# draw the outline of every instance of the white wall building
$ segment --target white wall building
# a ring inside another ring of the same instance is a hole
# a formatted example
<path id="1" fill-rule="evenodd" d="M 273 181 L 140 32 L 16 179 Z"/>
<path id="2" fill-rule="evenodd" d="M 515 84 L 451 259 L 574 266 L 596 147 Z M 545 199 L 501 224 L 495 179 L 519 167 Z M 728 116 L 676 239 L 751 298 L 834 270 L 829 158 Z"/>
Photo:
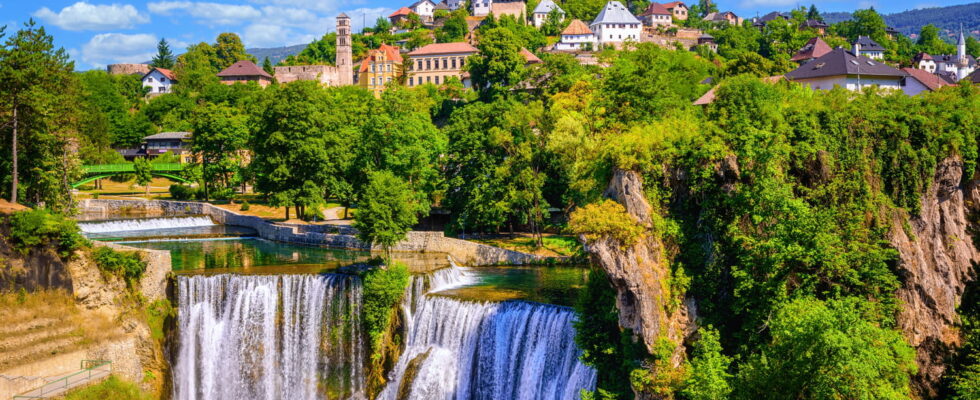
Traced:
<path id="1" fill-rule="evenodd" d="M 542 0 L 535 8 L 532 13 L 533 23 L 535 27 L 540 28 L 547 20 L 549 14 L 554 10 L 561 15 L 561 20 L 564 20 L 565 13 L 553 0 Z"/>
<path id="2" fill-rule="evenodd" d="M 454 11 L 458 9 L 464 5 L 464 1 L 462 0 L 445 0 L 447 5 L 450 9 Z"/>
<path id="3" fill-rule="evenodd" d="M 168 69 L 158 68 L 154 68 L 142 77 L 142 86 L 150 88 L 149 94 L 155 94 L 172 93 L 172 86 L 176 81 L 174 73 Z"/>
<path id="4" fill-rule="evenodd" d="M 618 46 L 625 41 L 630 41 L 639 42 L 642 29 L 642 24 L 623 4 L 618 1 L 609 1 L 600 12 L 594 21 L 590 24 L 590 28 L 594 33 L 598 44 Z"/>
<path id="5" fill-rule="evenodd" d="M 432 21 L 434 13 L 435 3 L 430 0 L 420 0 L 415 3 L 409 6 L 409 9 L 416 13 L 424 21 Z"/>
<path id="6" fill-rule="evenodd" d="M 594 34 L 585 23 L 577 19 L 573 19 L 570 23 L 561 33 L 559 42 L 554 45 L 554 50 L 561 51 L 574 51 L 593 50 L 596 46 L 596 38 Z"/>
<path id="7" fill-rule="evenodd" d="M 484 16 L 488 15 L 491 11 L 493 0 L 471 0 L 471 16 Z"/>
<path id="8" fill-rule="evenodd" d="M 838 48 L 801 66 L 785 75 L 788 80 L 804 84 L 815 90 L 830 90 L 838 86 L 853 91 L 861 90 L 867 87 L 874 86 L 886 90 L 904 90 L 904 82 L 908 74 L 885 64 L 864 56 L 855 56 L 853 52 Z"/>

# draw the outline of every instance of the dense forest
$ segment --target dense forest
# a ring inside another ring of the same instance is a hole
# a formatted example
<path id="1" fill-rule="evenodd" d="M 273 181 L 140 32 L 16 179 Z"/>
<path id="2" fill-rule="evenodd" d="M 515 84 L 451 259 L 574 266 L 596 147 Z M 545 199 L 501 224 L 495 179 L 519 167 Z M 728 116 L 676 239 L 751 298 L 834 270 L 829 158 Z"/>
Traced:
<path id="1" fill-rule="evenodd" d="M 980 133 L 980 88 L 966 84 L 915 97 L 883 92 L 813 91 L 789 82 L 766 83 L 761 79 L 791 69 L 788 59 L 812 34 L 790 23 L 775 23 L 761 31 L 750 26 L 715 29 L 719 53 L 666 49 L 648 43 L 597 53 L 600 65 L 582 65 L 569 54 L 541 54 L 542 64 L 527 67 L 520 48 L 535 48 L 542 36 L 506 17 L 480 27 L 480 53 L 469 60 L 473 91 L 456 81 L 410 88 L 394 83 L 378 98 L 358 87 L 323 87 L 310 80 L 271 86 L 219 84 L 214 73 L 247 55 L 236 34 L 221 34 L 214 43 L 199 43 L 175 59 L 163 43 L 156 65 L 173 65 L 180 79 L 176 91 L 145 102 L 137 81 L 96 71 L 77 73 L 64 50 L 54 48 L 51 37 L 31 22 L 6 36 L 0 50 L 0 196 L 65 212 L 73 209 L 69 187 L 83 163 L 104 163 L 119 159 L 113 148 L 135 145 L 146 133 L 190 130 L 197 162 L 186 173 L 201 189 L 174 185 L 174 197 L 195 195 L 204 200 L 230 198 L 247 182 L 270 203 L 309 218 L 329 199 L 352 205 L 380 198 L 397 199 L 411 215 L 426 215 L 435 206 L 451 214 L 449 233 L 509 231 L 517 224 L 537 233 L 548 230 L 575 233 L 588 240 L 610 240 L 625 249 L 643 240 L 657 242 L 670 275 L 661 282 L 669 311 L 691 298 L 697 305 L 697 333 L 678 342 L 662 336 L 651 349 L 618 325 L 612 284 L 597 267 L 579 304 L 578 342 L 588 363 L 599 370 L 598 390 L 586 398 L 778 399 L 903 398 L 921 395 L 915 349 L 908 343 L 896 320 L 904 305 L 895 294 L 905 283 L 898 269 L 899 255 L 888 234 L 900 229 L 910 233 L 909 218 L 918 216 L 939 164 L 951 159 L 963 167 L 954 185 L 976 178 Z M 946 398 L 975 399 L 980 391 L 980 315 L 974 304 L 964 301 L 958 327 L 965 344 L 946 361 L 948 372 L 935 389 Z M 868 33 L 885 45 L 894 60 L 938 44 L 887 40 L 880 15 L 863 9 L 852 22 L 835 25 L 828 41 L 837 43 Z M 649 224 L 640 224 L 603 193 L 618 170 L 641 175 L 644 199 L 652 208 Z M 702 108 L 691 103 L 708 90 L 709 76 L 717 83 L 715 102 Z M 330 58 L 332 49 L 309 47 L 296 58 Z M 569 223 L 549 224 L 555 209 Z M 360 39 L 364 48 L 384 35 Z"/>
<path id="2" fill-rule="evenodd" d="M 889 25 L 906 35 L 917 33 L 923 25 L 931 24 L 947 32 L 958 32 L 961 26 L 968 32 L 980 31 L 980 3 L 940 7 L 927 7 L 895 13 L 882 15 Z M 823 16 L 828 23 L 838 23 L 852 18 L 852 14 L 845 12 L 836 12 L 832 13 L 824 13 Z"/>

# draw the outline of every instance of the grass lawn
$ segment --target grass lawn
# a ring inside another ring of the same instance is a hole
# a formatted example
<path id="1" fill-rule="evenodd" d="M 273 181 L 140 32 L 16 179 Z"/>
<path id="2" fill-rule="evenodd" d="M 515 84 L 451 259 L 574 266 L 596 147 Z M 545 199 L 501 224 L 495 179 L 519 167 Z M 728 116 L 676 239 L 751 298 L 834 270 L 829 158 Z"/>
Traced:
<path id="1" fill-rule="evenodd" d="M 78 198 L 92 198 L 98 195 L 98 198 L 107 199 L 120 199 L 147 198 L 145 187 L 136 184 L 134 180 L 126 182 L 114 182 L 108 179 L 102 179 L 102 189 L 95 189 L 94 182 L 89 184 L 84 185 L 79 188 Z M 170 199 L 169 187 L 173 182 L 165 178 L 153 178 L 150 184 L 150 199 Z"/>
<path id="2" fill-rule="evenodd" d="M 506 249 L 524 252 L 537 255 L 553 257 L 560 256 L 574 256 L 582 253 L 582 247 L 575 237 L 562 235 L 545 235 L 542 240 L 543 246 L 537 248 L 535 239 L 530 234 L 521 234 L 512 238 L 506 237 L 487 239 L 470 239 L 472 241 Z"/>
<path id="3" fill-rule="evenodd" d="M 152 397 L 145 393 L 135 384 L 118 377 L 115 375 L 111 375 L 102 382 L 81 388 L 73 390 L 66 394 L 65 400 L 148 400 Z"/>

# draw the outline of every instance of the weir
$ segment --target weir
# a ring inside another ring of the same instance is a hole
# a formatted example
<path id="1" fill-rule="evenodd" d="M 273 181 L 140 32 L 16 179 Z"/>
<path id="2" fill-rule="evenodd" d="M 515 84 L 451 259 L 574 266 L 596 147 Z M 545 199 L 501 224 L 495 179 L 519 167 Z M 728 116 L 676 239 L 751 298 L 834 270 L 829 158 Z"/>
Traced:
<path id="1" fill-rule="evenodd" d="M 182 228 L 205 227 L 217 225 L 208 216 L 188 216 L 186 217 L 174 217 L 146 218 L 92 222 L 81 222 L 77 224 L 83 233 L 108 233 L 151 230 Z"/>

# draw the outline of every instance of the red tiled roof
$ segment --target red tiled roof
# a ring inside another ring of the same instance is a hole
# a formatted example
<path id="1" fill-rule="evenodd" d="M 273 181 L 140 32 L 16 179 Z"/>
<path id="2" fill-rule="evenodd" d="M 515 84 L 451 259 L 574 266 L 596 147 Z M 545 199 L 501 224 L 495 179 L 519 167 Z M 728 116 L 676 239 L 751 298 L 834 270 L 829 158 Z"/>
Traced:
<path id="1" fill-rule="evenodd" d="M 222 77 L 232 77 L 255 76 L 260 76 L 272 79 L 272 76 L 252 62 L 247 60 L 242 60 L 235 63 L 234 64 L 218 73 L 217 76 Z"/>
<path id="2" fill-rule="evenodd" d="M 383 43 L 378 49 L 371 50 L 368 56 L 363 60 L 359 69 L 359 72 L 366 72 L 369 68 L 371 62 L 375 60 L 376 55 L 380 52 L 384 52 L 386 60 L 401 64 L 403 60 L 399 51 L 398 47 L 391 46 Z"/>
<path id="3" fill-rule="evenodd" d="M 665 5 L 663 6 L 669 10 L 678 6 L 682 6 L 687 7 L 684 3 L 679 1 L 674 1 L 676 2 L 671 2 L 663 4 Z"/>
<path id="4" fill-rule="evenodd" d="M 390 15 L 389 14 L 389 18 L 392 18 L 398 16 L 406 16 L 410 14 L 415 13 L 412 10 L 406 7 L 401 7 L 401 8 L 397 10 Z"/>
<path id="5" fill-rule="evenodd" d="M 925 70 L 913 68 L 903 68 L 902 70 L 920 82 L 931 91 L 934 91 L 944 86 L 949 86 L 950 84 L 938 76 Z"/>
<path id="6" fill-rule="evenodd" d="M 408 53 L 409 56 L 429 55 L 440 54 L 463 53 L 474 53 L 479 51 L 477 49 L 468 43 L 464 42 L 452 42 L 450 43 L 436 43 L 427 45 Z"/>
<path id="7" fill-rule="evenodd" d="M 177 80 L 175 76 L 174 72 L 168 69 L 160 68 L 153 68 L 148 72 L 144 76 L 148 75 L 154 71 L 154 70 L 158 71 L 165 77 L 171 80 L 171 81 L 175 81 Z"/>
<path id="8" fill-rule="evenodd" d="M 655 3 L 650 3 L 646 10 L 639 16 L 658 15 L 673 15 L 663 4 L 653 2 Z"/>
<path id="9" fill-rule="evenodd" d="M 816 37 L 809 40 L 804 47 L 799 50 L 791 59 L 791 61 L 799 61 L 819 58 L 820 57 L 832 51 L 831 47 L 819 37 Z"/>
<path id="10" fill-rule="evenodd" d="M 577 19 L 573 19 L 569 24 L 561 33 L 563 35 L 590 35 L 594 32 L 582 21 Z"/>
<path id="11" fill-rule="evenodd" d="M 531 52 L 525 48 L 521 48 L 520 53 L 525 59 L 527 64 L 533 64 L 542 63 L 543 61 Z"/>

